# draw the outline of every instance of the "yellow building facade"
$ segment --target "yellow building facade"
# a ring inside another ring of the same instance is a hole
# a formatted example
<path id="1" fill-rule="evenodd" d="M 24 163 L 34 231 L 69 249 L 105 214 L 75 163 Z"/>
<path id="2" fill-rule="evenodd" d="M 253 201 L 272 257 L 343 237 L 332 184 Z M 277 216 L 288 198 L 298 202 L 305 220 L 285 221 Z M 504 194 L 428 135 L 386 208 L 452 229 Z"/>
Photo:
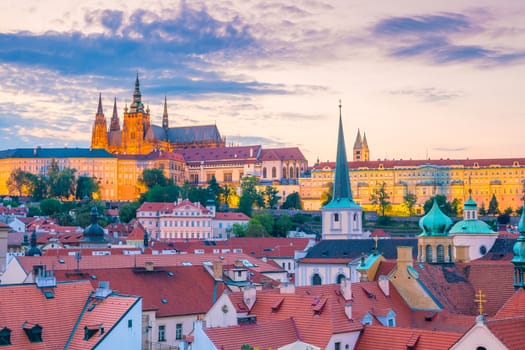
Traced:
<path id="1" fill-rule="evenodd" d="M 495 195 L 501 211 L 510 208 L 515 209 L 521 206 L 525 188 L 525 158 L 472 159 L 406 160 L 383 160 L 370 161 L 354 160 L 348 163 L 351 186 L 354 200 L 363 206 L 365 210 L 376 210 L 370 199 L 371 194 L 384 183 L 392 206 L 392 214 L 409 214 L 404 204 L 404 196 L 409 193 L 415 194 L 417 198 L 416 213 L 421 213 L 422 206 L 427 200 L 436 195 L 446 195 L 449 201 L 457 198 L 462 203 L 469 198 L 469 190 L 472 189 L 472 197 L 479 205 L 487 209 L 492 196 Z M 310 176 L 299 178 L 300 194 L 306 210 L 319 210 L 321 206 L 321 198 L 324 192 L 328 190 L 333 182 L 335 170 L 335 162 L 316 163 L 311 170 Z"/>

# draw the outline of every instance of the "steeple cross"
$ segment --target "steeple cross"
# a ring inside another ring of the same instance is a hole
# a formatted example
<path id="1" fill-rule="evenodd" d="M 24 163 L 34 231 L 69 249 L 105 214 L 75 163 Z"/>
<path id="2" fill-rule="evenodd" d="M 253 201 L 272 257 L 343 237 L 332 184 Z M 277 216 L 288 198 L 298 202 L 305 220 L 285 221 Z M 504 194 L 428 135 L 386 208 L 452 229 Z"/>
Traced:
<path id="1" fill-rule="evenodd" d="M 475 295 L 475 299 L 474 301 L 479 304 L 478 305 L 479 315 L 483 315 L 483 304 L 487 302 L 487 300 L 483 298 L 487 297 L 485 293 L 484 295 L 480 289 Z"/>

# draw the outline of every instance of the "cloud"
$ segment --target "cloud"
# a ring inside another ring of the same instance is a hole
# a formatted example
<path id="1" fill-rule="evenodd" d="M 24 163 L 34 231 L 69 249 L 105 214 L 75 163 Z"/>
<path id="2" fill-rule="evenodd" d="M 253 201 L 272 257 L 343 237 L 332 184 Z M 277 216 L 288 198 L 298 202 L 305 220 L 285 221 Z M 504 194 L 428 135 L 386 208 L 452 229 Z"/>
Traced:
<path id="1" fill-rule="evenodd" d="M 392 90 L 388 91 L 389 94 L 394 95 L 413 96 L 425 102 L 436 102 L 454 99 L 462 97 L 464 94 L 461 92 L 456 92 L 448 90 L 441 89 L 434 87 L 429 87 L 425 88 L 408 88 L 396 90 Z"/>
<path id="2" fill-rule="evenodd" d="M 434 150 L 432 151 L 447 152 L 445 153 L 460 152 L 465 152 L 469 150 L 469 148 L 467 147 L 437 147 L 432 149 Z"/>
<path id="3" fill-rule="evenodd" d="M 253 136 L 241 136 L 238 135 L 234 136 L 228 136 L 226 140 L 228 144 L 232 143 L 235 145 L 241 145 L 239 146 L 248 145 L 264 145 L 265 148 L 271 148 L 286 147 L 288 144 L 280 140 L 265 137 Z"/>
<path id="4" fill-rule="evenodd" d="M 374 35 L 387 50 L 389 56 L 396 58 L 421 58 L 437 64 L 443 64 L 459 62 L 476 62 L 483 66 L 492 66 L 522 61 L 525 57 L 525 51 L 499 47 L 492 48 L 474 44 L 465 45 L 459 44 L 461 40 L 485 33 L 485 29 L 473 19 L 461 14 L 445 13 L 445 14 L 408 17 L 393 17 L 384 19 L 378 22 L 371 30 Z"/>

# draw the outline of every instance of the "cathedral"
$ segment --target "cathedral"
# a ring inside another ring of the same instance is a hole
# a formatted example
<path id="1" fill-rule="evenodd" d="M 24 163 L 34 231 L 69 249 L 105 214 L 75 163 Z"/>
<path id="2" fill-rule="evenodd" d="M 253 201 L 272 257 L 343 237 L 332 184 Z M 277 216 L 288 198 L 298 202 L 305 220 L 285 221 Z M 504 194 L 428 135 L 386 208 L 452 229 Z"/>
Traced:
<path id="1" fill-rule="evenodd" d="M 209 125 L 182 127 L 170 127 L 169 124 L 166 97 L 164 103 L 164 109 L 161 126 L 151 124 L 149 107 L 145 107 L 141 100 L 141 96 L 139 78 L 137 74 L 132 102 L 129 107 L 125 106 L 124 111 L 122 129 L 117 111 L 116 98 L 114 101 L 113 112 L 108 129 L 102 106 L 102 96 L 99 94 L 98 108 L 92 130 L 91 149 L 104 149 L 113 154 L 126 154 L 131 155 L 148 154 L 154 151 L 171 151 L 189 148 L 212 148 L 225 146 L 225 139 L 222 138 L 216 125 Z"/>

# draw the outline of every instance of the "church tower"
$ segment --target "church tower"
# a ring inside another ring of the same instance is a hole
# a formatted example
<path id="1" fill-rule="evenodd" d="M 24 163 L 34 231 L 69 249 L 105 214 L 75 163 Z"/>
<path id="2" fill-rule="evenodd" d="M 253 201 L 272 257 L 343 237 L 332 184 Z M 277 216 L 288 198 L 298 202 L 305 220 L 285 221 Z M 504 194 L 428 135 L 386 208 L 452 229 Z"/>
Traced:
<path id="1" fill-rule="evenodd" d="M 92 128 L 91 148 L 95 149 L 96 148 L 102 148 L 106 149 L 108 145 L 108 140 L 106 119 L 104 115 L 102 106 L 101 97 L 101 93 L 99 96 L 98 106 L 95 121 Z"/>
<path id="2" fill-rule="evenodd" d="M 169 124 L 167 108 L 167 98 L 165 95 L 165 100 L 164 107 L 162 123 L 162 128 L 167 131 L 169 128 Z"/>
<path id="3" fill-rule="evenodd" d="M 362 227 L 362 207 L 353 201 L 351 188 L 344 136 L 341 111 L 341 104 L 339 104 L 339 112 L 340 110 L 336 163 L 332 200 L 321 209 L 322 215 L 322 239 L 341 239 L 364 238 Z"/>
<path id="4" fill-rule="evenodd" d="M 354 144 L 353 149 L 353 161 L 356 162 L 365 161 L 369 161 L 370 155 L 369 149 L 366 136 L 366 133 L 364 133 L 362 138 L 361 135 L 359 128 L 358 131 Z"/>
<path id="5" fill-rule="evenodd" d="M 118 116 L 117 109 L 116 96 L 114 100 L 113 114 L 111 119 L 110 128 L 110 132 L 116 131 L 120 131 L 120 121 Z"/>
<path id="6" fill-rule="evenodd" d="M 121 151 L 127 154 L 146 154 L 152 151 L 153 147 L 148 145 L 145 141 L 145 136 L 150 126 L 150 119 L 149 110 L 145 110 L 141 98 L 140 85 L 139 78 L 137 73 L 133 97 L 133 101 L 130 105 L 129 110 L 126 108 L 124 113 L 124 117 L 122 133 L 122 146 Z"/>

